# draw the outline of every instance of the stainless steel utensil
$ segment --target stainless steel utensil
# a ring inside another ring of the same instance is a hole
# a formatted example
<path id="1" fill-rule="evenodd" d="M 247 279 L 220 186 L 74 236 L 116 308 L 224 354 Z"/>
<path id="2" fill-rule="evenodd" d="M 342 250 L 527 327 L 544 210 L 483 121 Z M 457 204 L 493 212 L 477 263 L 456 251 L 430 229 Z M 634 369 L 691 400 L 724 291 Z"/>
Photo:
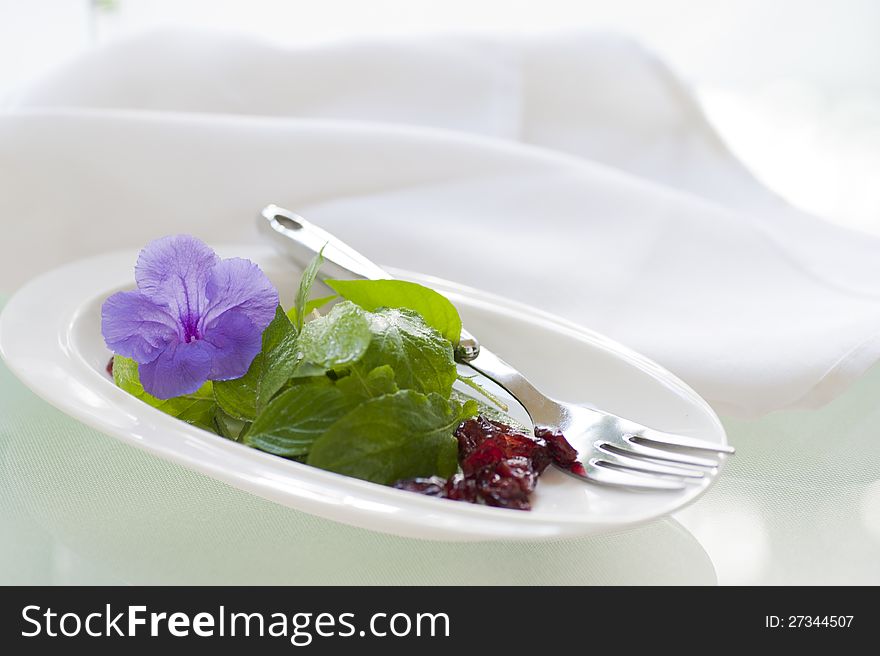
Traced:
<path id="1" fill-rule="evenodd" d="M 462 337 L 454 352 L 457 362 L 470 367 L 503 387 L 525 408 L 535 427 L 543 427 L 561 432 L 576 450 L 585 471 L 582 475 L 567 471 L 571 475 L 593 483 L 643 490 L 679 490 L 713 475 L 727 454 L 735 453 L 732 447 L 659 431 L 602 411 L 552 399 L 535 388 L 521 373 L 483 346 L 469 333 L 462 331 Z M 380 267 L 331 234 L 315 226 L 296 214 L 270 204 L 259 214 L 258 225 L 282 253 L 304 268 L 322 248 L 325 262 L 318 274 L 321 279 L 349 278 L 388 279 L 392 277 Z"/>

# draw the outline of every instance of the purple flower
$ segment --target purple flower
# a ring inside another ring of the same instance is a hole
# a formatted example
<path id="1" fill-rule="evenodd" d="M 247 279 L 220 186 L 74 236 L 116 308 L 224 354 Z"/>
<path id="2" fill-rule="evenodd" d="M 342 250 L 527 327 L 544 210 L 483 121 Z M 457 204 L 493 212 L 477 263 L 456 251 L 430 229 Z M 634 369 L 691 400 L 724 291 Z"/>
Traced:
<path id="1" fill-rule="evenodd" d="M 131 358 L 139 364 L 140 381 L 147 392 L 161 400 L 195 392 L 206 380 L 227 380 L 243 376 L 260 350 L 262 333 L 274 317 L 279 300 L 277 291 L 258 266 L 248 260 L 237 258 L 222 260 L 205 244 L 191 235 L 175 235 L 161 238 L 149 243 L 141 252 L 134 270 L 138 291 L 118 292 L 107 299 L 102 308 L 102 333 L 106 344 L 114 353 Z"/>

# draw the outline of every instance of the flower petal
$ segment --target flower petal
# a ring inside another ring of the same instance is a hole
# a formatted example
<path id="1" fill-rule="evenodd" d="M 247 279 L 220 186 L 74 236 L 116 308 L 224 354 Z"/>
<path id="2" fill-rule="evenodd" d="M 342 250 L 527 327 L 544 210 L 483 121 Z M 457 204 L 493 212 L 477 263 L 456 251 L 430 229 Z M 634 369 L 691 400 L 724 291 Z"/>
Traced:
<path id="1" fill-rule="evenodd" d="M 178 319 L 188 338 L 195 335 L 195 329 L 207 303 L 205 291 L 211 271 L 220 259 L 206 244 L 189 235 L 173 235 L 152 241 L 141 251 L 134 271 L 139 290 L 148 298 L 158 304 L 167 305 L 173 315 Z"/>
<path id="2" fill-rule="evenodd" d="M 208 303 L 202 319 L 202 327 L 207 327 L 222 314 L 233 309 L 246 315 L 261 333 L 274 317 L 279 301 L 278 292 L 259 267 L 248 259 L 234 258 L 220 261 L 212 270 L 207 283 L 206 292 Z"/>
<path id="3" fill-rule="evenodd" d="M 209 376 L 210 380 L 227 380 L 241 377 L 246 373 L 256 355 L 260 352 L 262 345 L 262 329 L 258 328 L 244 312 L 237 308 L 224 313 L 205 329 L 203 340 L 214 346 L 212 367 Z"/>
<path id="4" fill-rule="evenodd" d="M 178 329 L 176 321 L 165 308 L 146 298 L 140 291 L 116 292 L 106 300 L 102 307 L 102 334 L 106 344 L 114 353 L 131 358 L 141 364 L 153 361 L 172 342 L 178 340 Z"/>
<path id="5" fill-rule="evenodd" d="M 146 391 L 159 399 L 167 399 L 193 393 L 208 380 L 213 358 L 213 346 L 201 339 L 189 343 L 175 342 L 164 350 L 154 361 L 139 366 L 140 381 Z"/>

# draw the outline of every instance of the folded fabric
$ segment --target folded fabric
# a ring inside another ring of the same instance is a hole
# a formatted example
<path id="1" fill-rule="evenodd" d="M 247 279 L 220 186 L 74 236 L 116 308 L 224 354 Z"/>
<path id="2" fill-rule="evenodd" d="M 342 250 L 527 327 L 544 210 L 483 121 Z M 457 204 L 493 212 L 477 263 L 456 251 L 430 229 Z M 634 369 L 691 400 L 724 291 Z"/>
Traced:
<path id="1" fill-rule="evenodd" d="M 790 208 L 756 182 L 719 141 L 682 85 L 654 58 L 626 40 L 587 32 L 511 38 L 468 36 L 366 41 L 287 50 L 233 36 L 165 31 L 93 51 L 23 92 L 0 121 L 0 211 L 4 224 L 0 286 L 8 288 L 57 263 L 111 248 L 141 246 L 148 238 L 187 231 L 212 242 L 256 240 L 252 216 L 269 201 L 295 209 L 385 264 L 429 273 L 515 298 L 580 322 L 652 357 L 694 386 L 722 412 L 749 416 L 789 406 L 813 406 L 831 399 L 880 357 L 880 241 L 840 229 Z"/>

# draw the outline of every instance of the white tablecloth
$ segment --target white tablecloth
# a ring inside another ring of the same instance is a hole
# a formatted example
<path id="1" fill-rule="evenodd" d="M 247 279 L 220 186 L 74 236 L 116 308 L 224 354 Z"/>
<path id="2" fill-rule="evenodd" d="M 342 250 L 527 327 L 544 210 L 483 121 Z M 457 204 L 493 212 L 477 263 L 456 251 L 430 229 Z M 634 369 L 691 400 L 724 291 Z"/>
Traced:
<path id="1" fill-rule="evenodd" d="M 794 211 L 756 183 L 719 141 L 682 85 L 655 59 L 627 40 L 583 32 L 524 38 L 440 37 L 418 40 L 378 40 L 290 51 L 232 37 L 185 32 L 155 34 L 91 53 L 21 94 L 11 114 L 0 117 L 0 215 L 5 223 L 0 272 L 7 289 L 44 268 L 80 253 L 137 245 L 166 232 L 191 232 L 212 242 L 255 238 L 250 217 L 268 201 L 295 208 L 385 264 L 422 271 L 517 298 L 590 326 L 652 357 L 690 383 L 720 411 L 747 417 L 790 406 L 816 406 L 834 397 L 877 360 L 880 349 L 880 243 Z"/>

